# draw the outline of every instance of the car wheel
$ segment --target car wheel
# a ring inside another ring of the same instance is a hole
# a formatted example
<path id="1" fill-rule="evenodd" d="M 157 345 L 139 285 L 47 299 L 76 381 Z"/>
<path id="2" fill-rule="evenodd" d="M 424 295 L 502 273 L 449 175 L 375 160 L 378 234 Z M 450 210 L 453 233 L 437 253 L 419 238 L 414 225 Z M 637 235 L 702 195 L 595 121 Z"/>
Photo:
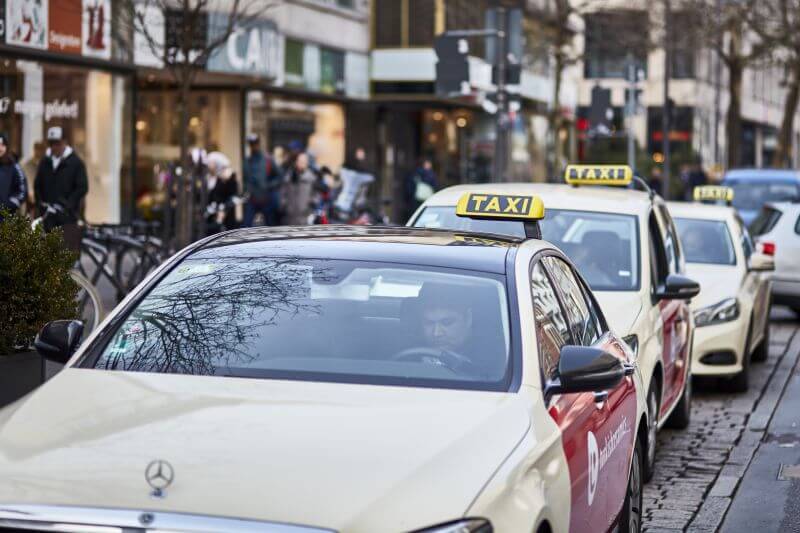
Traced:
<path id="1" fill-rule="evenodd" d="M 647 399 L 648 411 L 647 446 L 644 455 L 642 474 L 643 482 L 646 483 L 651 480 L 655 472 L 655 465 L 658 419 L 658 408 L 659 404 L 658 395 L 658 388 L 655 383 L 651 383 L 648 393 Z"/>
<path id="2" fill-rule="evenodd" d="M 770 336 L 770 332 L 769 321 L 767 320 L 764 326 L 764 330 L 761 342 L 752 353 L 752 361 L 757 362 L 762 362 L 767 360 L 769 351 Z"/>
<path id="3" fill-rule="evenodd" d="M 678 403 L 667 421 L 667 425 L 672 428 L 679 429 L 684 429 L 689 426 L 691 415 L 692 379 L 691 381 L 691 376 L 688 376 L 683 393 Z"/>
<path id="4" fill-rule="evenodd" d="M 642 464 L 642 457 L 641 444 L 637 437 L 632 460 L 625 500 L 617 529 L 621 533 L 639 533 L 642 527 L 643 507 Z"/>
<path id="5" fill-rule="evenodd" d="M 746 350 L 744 351 L 742 365 L 742 370 L 731 378 L 728 382 L 728 388 L 731 392 L 740 393 L 746 392 L 749 387 L 749 370 L 751 357 Z"/>

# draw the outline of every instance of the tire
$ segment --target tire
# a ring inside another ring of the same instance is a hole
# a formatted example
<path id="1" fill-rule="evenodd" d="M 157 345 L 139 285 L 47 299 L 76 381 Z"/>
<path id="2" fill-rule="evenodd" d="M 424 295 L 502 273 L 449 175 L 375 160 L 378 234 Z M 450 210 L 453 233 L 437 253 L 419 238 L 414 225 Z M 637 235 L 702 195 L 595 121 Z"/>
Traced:
<path id="1" fill-rule="evenodd" d="M 647 447 L 643 453 L 642 470 L 642 478 L 644 483 L 648 483 L 652 479 L 655 472 L 655 464 L 658 418 L 658 411 L 659 403 L 658 396 L 659 390 L 655 382 L 652 382 L 648 392 L 647 400 L 648 408 L 648 418 Z"/>
<path id="2" fill-rule="evenodd" d="M 686 382 L 683 393 L 678 403 L 674 409 L 666 423 L 668 427 L 676 429 L 686 429 L 690 423 L 691 413 L 692 382 L 691 375 L 689 375 Z"/>
<path id="3" fill-rule="evenodd" d="M 642 462 L 642 453 L 640 439 L 637 438 L 634 450 L 624 504 L 618 523 L 617 531 L 621 533 L 640 533 L 642 528 L 643 508 Z"/>
<path id="4" fill-rule="evenodd" d="M 751 359 L 754 362 L 763 362 L 767 360 L 769 351 L 770 338 L 770 334 L 769 319 L 765 323 L 764 330 L 761 342 L 755 349 L 752 354 Z"/>

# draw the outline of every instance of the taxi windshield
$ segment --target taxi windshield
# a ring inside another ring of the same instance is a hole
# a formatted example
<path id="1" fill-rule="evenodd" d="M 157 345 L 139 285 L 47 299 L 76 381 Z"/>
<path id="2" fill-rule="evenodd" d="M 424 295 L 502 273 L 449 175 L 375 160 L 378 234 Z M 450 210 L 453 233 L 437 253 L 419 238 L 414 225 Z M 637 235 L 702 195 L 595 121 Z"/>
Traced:
<path id="1" fill-rule="evenodd" d="M 504 276 L 481 272 L 363 261 L 223 255 L 201 251 L 181 262 L 133 309 L 94 362 L 93 368 L 112 370 L 448 388 L 508 391 L 511 383 L 510 328 Z"/>
<path id="2" fill-rule="evenodd" d="M 692 263 L 725 265 L 736 265 L 736 259 L 731 237 L 726 223 L 722 221 L 707 220 L 684 218 L 674 218 L 683 250 L 687 262 Z"/>
<path id="3" fill-rule="evenodd" d="M 635 216 L 627 215 L 546 208 L 545 217 L 540 223 L 543 238 L 557 246 L 573 261 L 593 290 L 626 291 L 639 289 L 639 268 L 638 223 Z M 413 222 L 413 226 L 501 234 L 524 238 L 525 231 L 523 222 L 473 219 L 457 216 L 453 207 L 431 207 L 425 208 Z"/>

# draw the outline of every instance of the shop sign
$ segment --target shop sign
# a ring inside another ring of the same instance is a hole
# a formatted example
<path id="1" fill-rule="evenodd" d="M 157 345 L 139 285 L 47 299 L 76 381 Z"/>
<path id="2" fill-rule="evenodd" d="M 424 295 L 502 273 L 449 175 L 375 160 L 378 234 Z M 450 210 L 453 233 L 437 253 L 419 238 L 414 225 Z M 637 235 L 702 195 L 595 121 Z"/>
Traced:
<path id="1" fill-rule="evenodd" d="M 82 0 L 82 32 L 83 40 L 82 51 L 84 55 L 104 59 L 111 59 L 111 0 Z M 61 2 L 64 0 L 53 0 L 56 2 Z"/>
<path id="2" fill-rule="evenodd" d="M 209 59 L 207 67 L 209 71 L 254 75 L 267 78 L 276 78 L 279 71 L 281 55 L 280 39 L 274 21 L 260 20 L 246 27 L 237 27 L 221 45 L 217 47 Z M 224 36 L 228 23 L 227 15 L 220 13 L 213 13 L 211 17 L 209 37 L 209 44 Z"/>
<path id="3" fill-rule="evenodd" d="M 47 49 L 48 4 L 48 0 L 8 0 L 5 16 L 6 24 L 6 43 L 14 45 L 43 49 Z"/>
<path id="4" fill-rule="evenodd" d="M 65 53 L 82 54 L 81 29 L 82 0 L 58 0 L 51 3 L 49 7 L 49 13 L 48 50 Z"/>
<path id="5" fill-rule="evenodd" d="M 44 117 L 45 122 L 54 119 L 77 119 L 79 115 L 79 105 L 77 101 L 69 101 L 65 99 L 55 99 L 49 102 L 37 100 L 25 100 L 23 99 L 13 100 L 9 97 L 2 97 L 0 100 L 0 115 L 11 114 L 11 113 L 24 116 L 30 118 L 35 118 Z"/>

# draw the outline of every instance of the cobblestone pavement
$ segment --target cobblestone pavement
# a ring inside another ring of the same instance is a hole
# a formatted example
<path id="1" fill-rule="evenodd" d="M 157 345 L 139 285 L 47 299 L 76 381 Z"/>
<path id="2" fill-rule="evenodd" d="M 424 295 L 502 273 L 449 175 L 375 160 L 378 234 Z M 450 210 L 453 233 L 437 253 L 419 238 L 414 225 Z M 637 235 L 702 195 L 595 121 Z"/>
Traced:
<path id="1" fill-rule="evenodd" d="M 751 367 L 750 390 L 743 394 L 724 392 L 724 385 L 716 380 L 695 380 L 690 428 L 681 431 L 664 429 L 659 434 L 655 475 L 644 491 L 644 530 L 650 533 L 684 531 L 714 531 L 719 527 L 732 495 L 747 466 L 761 434 L 745 431 L 753 418 L 772 415 L 759 408 L 759 402 L 768 408 L 767 402 L 761 401 L 778 381 L 782 387 L 781 373 L 788 373 L 780 363 L 786 357 L 792 356 L 789 346 L 799 326 L 790 312 L 779 308 L 774 311 L 772 316 L 769 358 L 765 363 L 754 363 Z"/>

